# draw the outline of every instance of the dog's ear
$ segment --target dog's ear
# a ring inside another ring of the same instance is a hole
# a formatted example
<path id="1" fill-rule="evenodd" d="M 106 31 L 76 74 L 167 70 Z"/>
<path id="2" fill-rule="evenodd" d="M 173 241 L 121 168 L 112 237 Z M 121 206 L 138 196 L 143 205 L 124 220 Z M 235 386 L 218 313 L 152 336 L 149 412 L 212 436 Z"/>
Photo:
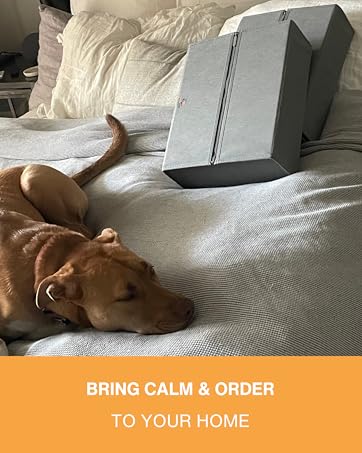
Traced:
<path id="1" fill-rule="evenodd" d="M 47 286 L 46 292 L 51 300 L 55 302 L 61 301 L 73 303 L 77 305 L 82 305 L 81 302 L 83 294 L 81 287 L 77 278 L 73 276 L 71 277 L 68 276 L 66 277 L 55 276 L 49 280 L 49 284 Z"/>
<path id="2" fill-rule="evenodd" d="M 106 244 L 111 243 L 115 243 L 121 245 L 122 245 L 120 238 L 117 232 L 111 228 L 107 228 L 102 230 L 101 234 L 97 236 L 94 240 L 98 242 Z"/>
<path id="3" fill-rule="evenodd" d="M 74 270 L 72 266 L 66 265 L 56 273 L 45 278 L 40 284 L 37 291 L 37 306 L 41 309 L 46 308 L 50 302 L 57 303 L 59 302 L 72 303 L 76 305 L 82 305 L 83 292 L 81 286 L 79 276 L 74 274 Z"/>
<path id="4" fill-rule="evenodd" d="M 63 317 L 76 324 L 86 327 L 91 326 L 82 306 L 82 302 L 83 292 L 80 283 L 79 277 L 74 274 L 73 268 L 67 266 L 56 273 L 44 279 L 39 286 L 36 295 L 36 304 L 39 309 L 44 310 L 48 310 L 59 316 Z"/>

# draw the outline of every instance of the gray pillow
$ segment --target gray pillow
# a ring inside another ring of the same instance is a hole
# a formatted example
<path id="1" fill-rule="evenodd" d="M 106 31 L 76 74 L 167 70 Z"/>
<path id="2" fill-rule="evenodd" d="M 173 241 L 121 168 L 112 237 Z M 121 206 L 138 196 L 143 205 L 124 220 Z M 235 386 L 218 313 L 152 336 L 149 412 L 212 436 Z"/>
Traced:
<path id="1" fill-rule="evenodd" d="M 39 9 L 40 11 L 39 42 L 38 67 L 38 79 L 32 91 L 29 102 L 29 106 L 30 110 L 37 108 L 39 104 L 44 103 L 49 105 L 51 100 L 52 91 L 55 85 L 62 58 L 63 49 L 61 44 L 59 44 L 56 38 L 59 33 L 62 33 L 67 23 L 71 17 L 71 14 L 45 5 L 40 5 Z"/>

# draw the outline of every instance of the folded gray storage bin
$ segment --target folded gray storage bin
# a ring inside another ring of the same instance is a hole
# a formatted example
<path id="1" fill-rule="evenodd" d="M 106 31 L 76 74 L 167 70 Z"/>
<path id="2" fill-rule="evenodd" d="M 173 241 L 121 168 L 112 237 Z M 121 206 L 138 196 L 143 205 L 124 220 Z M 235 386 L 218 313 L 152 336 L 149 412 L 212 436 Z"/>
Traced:
<path id="1" fill-rule="evenodd" d="M 289 21 L 258 30 L 252 29 L 201 42 L 189 47 L 179 100 L 175 110 L 164 160 L 163 171 L 184 187 L 192 188 L 234 185 L 271 180 L 290 174 L 298 169 L 308 78 L 312 51 L 309 43 L 293 21 Z"/>
<path id="2" fill-rule="evenodd" d="M 326 5 L 322 6 L 297 8 L 244 17 L 239 26 L 239 31 L 268 27 L 274 24 L 293 20 L 311 44 L 313 51 L 303 130 L 304 137 L 309 140 L 319 139 L 334 95 L 336 91 L 341 70 L 354 33 L 353 29 L 341 8 L 337 5 Z"/>

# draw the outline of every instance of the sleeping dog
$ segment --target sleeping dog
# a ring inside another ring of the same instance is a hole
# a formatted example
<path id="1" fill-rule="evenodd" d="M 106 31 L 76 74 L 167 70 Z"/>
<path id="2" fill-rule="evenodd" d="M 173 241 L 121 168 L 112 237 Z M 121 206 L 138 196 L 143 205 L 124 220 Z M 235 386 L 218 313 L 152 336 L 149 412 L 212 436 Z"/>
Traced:
<path id="1" fill-rule="evenodd" d="M 94 239 L 83 222 L 88 206 L 87 196 L 81 187 L 121 158 L 125 153 L 127 142 L 127 132 L 121 123 L 111 115 L 107 115 L 106 119 L 113 132 L 112 144 L 105 154 L 96 162 L 71 178 L 52 168 L 42 165 L 31 165 L 0 170 L 0 336 L 8 341 L 20 338 L 36 339 L 64 330 L 68 324 L 108 331 L 123 330 L 147 334 L 172 332 L 186 327 L 192 319 L 194 310 L 193 302 L 162 287 L 152 265 L 138 256 L 123 245 L 117 233 L 109 227 Z"/>

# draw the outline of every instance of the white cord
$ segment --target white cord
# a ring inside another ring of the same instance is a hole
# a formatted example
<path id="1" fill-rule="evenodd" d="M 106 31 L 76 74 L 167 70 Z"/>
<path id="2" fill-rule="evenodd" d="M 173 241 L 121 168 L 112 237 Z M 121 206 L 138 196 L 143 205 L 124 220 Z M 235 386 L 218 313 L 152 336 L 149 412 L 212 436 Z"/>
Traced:
<path id="1" fill-rule="evenodd" d="M 45 310 L 39 304 L 39 295 L 41 287 L 44 282 L 44 279 L 39 285 L 36 292 L 35 299 L 35 303 L 36 307 L 40 310 Z M 50 292 L 50 284 L 45 291 L 48 297 L 54 302 L 56 302 L 56 301 Z"/>
<path id="2" fill-rule="evenodd" d="M 49 285 L 46 290 L 47 291 L 45 291 L 48 297 L 54 302 L 56 302 L 56 301 L 50 292 L 50 286 L 52 285 Z"/>

